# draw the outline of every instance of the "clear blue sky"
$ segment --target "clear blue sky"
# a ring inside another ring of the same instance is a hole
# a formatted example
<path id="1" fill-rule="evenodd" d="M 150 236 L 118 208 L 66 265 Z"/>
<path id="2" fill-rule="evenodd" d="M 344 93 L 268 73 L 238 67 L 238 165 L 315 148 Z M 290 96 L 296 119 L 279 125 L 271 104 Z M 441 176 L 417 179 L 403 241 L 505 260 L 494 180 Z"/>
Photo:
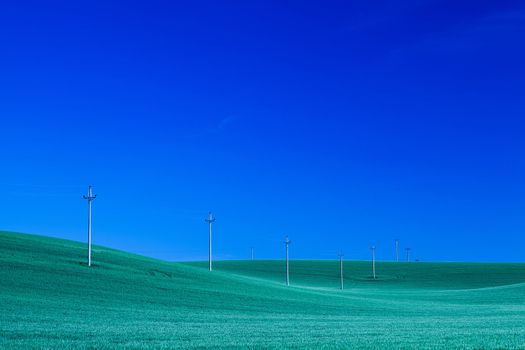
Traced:
<path id="1" fill-rule="evenodd" d="M 216 215 L 215 253 L 217 258 L 248 258 L 250 245 L 255 247 L 256 257 L 279 258 L 284 254 L 283 235 L 290 235 L 292 258 L 333 258 L 341 248 L 349 259 L 368 259 L 370 246 L 375 243 L 379 259 L 393 259 L 395 237 L 420 260 L 499 261 L 525 261 L 525 1 L 395 1 L 287 2 L 267 1 L 232 2 L 188 1 L 1 2 L 0 9 L 0 186 L 0 229 L 86 240 L 86 202 L 81 198 L 91 182 L 98 196 L 94 203 L 94 243 L 173 260 L 207 258 L 206 212 L 213 210 Z"/>

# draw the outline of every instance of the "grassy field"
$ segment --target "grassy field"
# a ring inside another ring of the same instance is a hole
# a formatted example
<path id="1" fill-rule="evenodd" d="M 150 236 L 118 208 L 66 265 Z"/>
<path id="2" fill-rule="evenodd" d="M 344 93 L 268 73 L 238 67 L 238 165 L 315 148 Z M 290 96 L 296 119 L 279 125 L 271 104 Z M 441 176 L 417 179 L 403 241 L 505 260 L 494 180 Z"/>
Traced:
<path id="1" fill-rule="evenodd" d="M 343 349 L 347 348 L 384 349 L 482 349 L 525 349 L 525 264 L 409 263 L 377 262 L 378 280 L 370 280 L 370 262 L 345 262 L 345 291 L 339 291 L 338 261 L 291 261 L 291 287 L 284 287 L 283 261 L 218 261 L 212 274 L 206 270 L 206 263 L 170 263 L 96 246 L 93 255 L 95 266 L 88 268 L 85 264 L 85 244 L 38 236 L 0 232 L 0 349 L 38 348 L 73 348 L 78 349 L 141 348 L 280 348 Z"/>

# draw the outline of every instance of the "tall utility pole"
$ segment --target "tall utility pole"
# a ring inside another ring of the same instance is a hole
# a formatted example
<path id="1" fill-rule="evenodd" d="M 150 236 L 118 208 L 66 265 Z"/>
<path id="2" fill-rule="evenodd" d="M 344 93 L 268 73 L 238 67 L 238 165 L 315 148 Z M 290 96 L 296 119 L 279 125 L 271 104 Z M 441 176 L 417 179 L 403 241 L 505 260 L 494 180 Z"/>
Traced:
<path id="1" fill-rule="evenodd" d="M 395 250 L 396 262 L 399 262 L 399 250 L 398 252 L 399 246 L 399 241 L 397 238 L 395 241 Z"/>
<path id="2" fill-rule="evenodd" d="M 209 224 L 209 271 L 212 271 L 212 223 L 216 220 L 211 211 L 210 211 L 208 215 L 208 218 L 204 220 Z"/>
<path id="3" fill-rule="evenodd" d="M 251 247 L 251 259 L 253 262 L 254 258 L 254 247 Z"/>
<path id="4" fill-rule="evenodd" d="M 343 268 L 343 258 L 344 254 L 341 252 L 337 255 L 339 255 L 339 259 L 340 277 L 340 289 L 343 290 L 344 290 L 344 285 Z"/>
<path id="5" fill-rule="evenodd" d="M 405 249 L 406 251 L 406 261 L 409 262 L 410 262 L 410 254 L 411 248 L 407 248 Z"/>
<path id="6" fill-rule="evenodd" d="M 291 242 L 288 237 L 287 235 L 284 242 L 286 249 L 286 286 L 289 286 L 289 245 Z"/>
<path id="7" fill-rule="evenodd" d="M 376 279 L 376 275 L 375 262 L 375 246 L 373 246 L 371 247 L 372 253 L 372 265 L 373 275 L 373 279 Z"/>
<path id="8" fill-rule="evenodd" d="M 87 196 L 83 196 L 84 199 L 88 200 L 88 265 L 90 268 L 91 264 L 91 253 L 92 231 L 92 202 L 96 197 L 96 195 L 93 195 L 92 190 L 92 185 L 88 185 L 88 191 Z"/>

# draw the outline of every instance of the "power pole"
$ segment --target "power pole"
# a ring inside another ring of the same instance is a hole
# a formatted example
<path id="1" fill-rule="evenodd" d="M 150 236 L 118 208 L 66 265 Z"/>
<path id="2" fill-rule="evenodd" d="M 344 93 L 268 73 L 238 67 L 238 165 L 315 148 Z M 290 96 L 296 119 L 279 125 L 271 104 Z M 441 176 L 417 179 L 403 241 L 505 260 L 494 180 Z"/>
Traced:
<path id="1" fill-rule="evenodd" d="M 254 247 L 251 247 L 251 259 L 253 262 L 254 258 Z"/>
<path id="2" fill-rule="evenodd" d="M 286 286 L 289 286 L 289 245 L 291 242 L 288 237 L 287 235 L 284 242 L 286 249 Z"/>
<path id="3" fill-rule="evenodd" d="M 397 238 L 395 241 L 395 250 L 396 262 L 399 262 L 399 254 L 398 250 L 399 246 L 399 241 Z"/>
<path id="4" fill-rule="evenodd" d="M 343 258 L 344 254 L 341 252 L 337 255 L 339 255 L 339 259 L 340 275 L 340 289 L 343 290 L 344 290 L 344 285 L 343 268 Z"/>
<path id="5" fill-rule="evenodd" d="M 375 246 L 373 246 L 371 247 L 372 253 L 372 265 L 373 275 L 373 279 L 376 279 L 376 275 L 375 262 Z"/>
<path id="6" fill-rule="evenodd" d="M 209 224 L 209 271 L 212 271 L 212 223 L 216 220 L 211 211 L 210 211 L 208 215 L 208 218 L 204 220 Z"/>
<path id="7" fill-rule="evenodd" d="M 405 249 L 406 251 L 406 261 L 409 262 L 410 262 L 410 254 L 411 248 L 407 248 Z"/>
<path id="8" fill-rule="evenodd" d="M 96 195 L 93 195 L 92 190 L 92 185 L 88 185 L 88 192 L 86 197 L 85 195 L 82 197 L 88 201 L 88 265 L 90 268 L 91 264 L 91 253 L 92 231 L 92 202 L 96 197 Z"/>

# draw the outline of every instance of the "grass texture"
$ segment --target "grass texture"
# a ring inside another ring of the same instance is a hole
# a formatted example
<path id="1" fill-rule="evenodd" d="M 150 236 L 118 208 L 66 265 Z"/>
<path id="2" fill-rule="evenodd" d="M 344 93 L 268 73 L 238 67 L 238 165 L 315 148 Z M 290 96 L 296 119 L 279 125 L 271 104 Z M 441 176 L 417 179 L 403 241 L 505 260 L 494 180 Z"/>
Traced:
<path id="1" fill-rule="evenodd" d="M 146 349 L 230 348 L 241 349 L 525 349 L 525 264 L 451 263 L 409 263 L 377 262 L 378 280 L 372 280 L 370 262 L 345 261 L 345 291 L 339 290 L 339 261 L 291 260 L 290 265 L 291 287 L 284 286 L 284 261 L 217 261 L 213 272 L 207 271 L 207 263 L 169 263 L 94 245 L 93 257 L 94 267 L 88 268 L 85 263 L 86 244 L 40 236 L 0 232 L 0 349 L 111 349 L 115 348 Z"/>

